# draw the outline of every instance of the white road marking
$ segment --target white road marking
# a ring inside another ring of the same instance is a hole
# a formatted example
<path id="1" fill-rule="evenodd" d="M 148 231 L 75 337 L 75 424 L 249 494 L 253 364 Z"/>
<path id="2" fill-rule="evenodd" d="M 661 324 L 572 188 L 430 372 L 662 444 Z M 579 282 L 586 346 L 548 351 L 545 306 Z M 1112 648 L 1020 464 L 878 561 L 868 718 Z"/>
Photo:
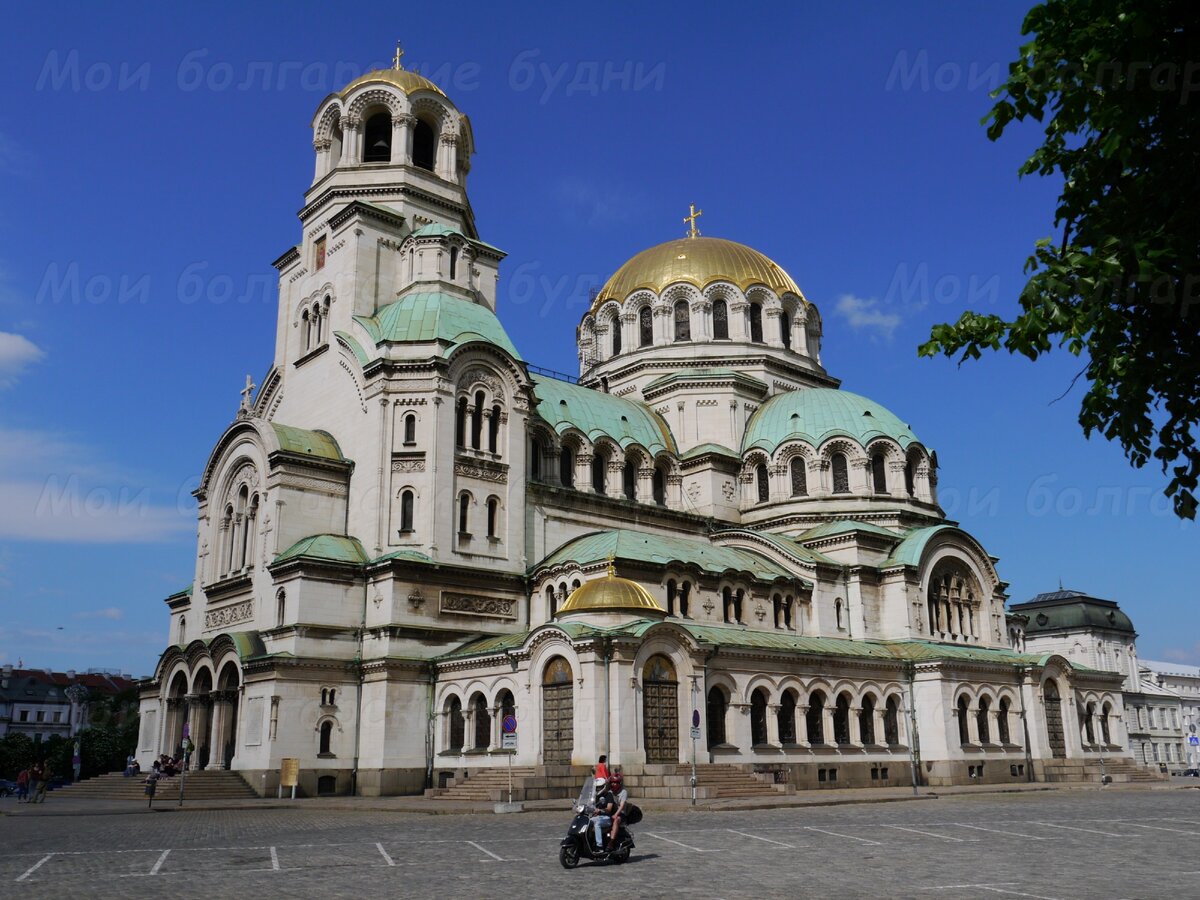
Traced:
<path id="1" fill-rule="evenodd" d="M 19 876 L 16 879 L 17 882 L 23 882 L 56 854 L 53 853 L 49 853 Z"/>
<path id="2" fill-rule="evenodd" d="M 1035 840 L 1048 840 L 1048 838 L 1014 832 L 988 828 L 964 823 L 957 823 L 960 827 L 969 828 L 982 831 Z"/>
<path id="3" fill-rule="evenodd" d="M 1044 826 L 1102 835 L 1120 837 L 1137 837 L 1141 835 L 1128 835 L 1112 832 L 1085 828 L 1074 826 L 1068 826 L 1054 823 L 1044 822 L 1034 822 L 1033 824 Z"/>
<path id="4" fill-rule="evenodd" d="M 1194 835 L 1200 835 L 1200 832 L 1195 831 L 1167 828 L 1160 826 L 1143 825 L 1141 824 L 1131 822 L 1130 825 L 1141 828 L 1164 831 L 1183 834 Z"/>
<path id="5" fill-rule="evenodd" d="M 388 866 L 395 866 L 395 863 L 390 855 L 385 850 L 381 842 L 377 842 L 375 845 L 381 855 L 386 862 Z"/>
<path id="6" fill-rule="evenodd" d="M 974 842 L 980 839 L 967 839 L 943 835 L 909 827 L 896 825 L 884 825 L 884 827 L 925 835 L 953 842 Z"/>
<path id="7" fill-rule="evenodd" d="M 960 889 L 969 888 L 988 891 L 995 893 L 1031 898 L 1038 900 L 1060 900 L 1060 898 L 1050 897 L 1027 893 L 1021 891 L 1006 889 L 1012 885 L 1020 883 L 990 883 L 986 884 L 968 884 L 937 886 L 931 890 L 950 889 Z"/>
<path id="8" fill-rule="evenodd" d="M 794 845 L 780 842 L 770 839 L 732 829 L 725 829 L 731 833 L 743 836 L 785 848 L 794 849 Z"/>
<path id="9" fill-rule="evenodd" d="M 497 861 L 505 861 L 503 858 L 494 853 L 473 841 L 465 841 L 465 842 L 486 854 L 493 859 Z"/>
<path id="10" fill-rule="evenodd" d="M 170 849 L 163 850 L 148 874 L 151 875 L 157 875 L 165 862 L 170 852 Z"/>
<path id="11" fill-rule="evenodd" d="M 717 852 L 722 852 L 722 849 L 716 849 L 708 850 L 694 847 L 662 836 L 654 833 L 644 832 L 647 836 L 691 850 L 698 853 Z"/>
<path id="12" fill-rule="evenodd" d="M 833 836 L 850 839 L 860 842 L 878 846 L 881 846 L 880 842 L 875 841 L 851 835 L 844 834 L 810 826 L 805 826 L 806 830 L 814 831 Z"/>
<path id="13" fill-rule="evenodd" d="M 280 867 L 276 847 L 271 845 L 270 850 L 270 854 L 273 871 L 278 871 Z"/>

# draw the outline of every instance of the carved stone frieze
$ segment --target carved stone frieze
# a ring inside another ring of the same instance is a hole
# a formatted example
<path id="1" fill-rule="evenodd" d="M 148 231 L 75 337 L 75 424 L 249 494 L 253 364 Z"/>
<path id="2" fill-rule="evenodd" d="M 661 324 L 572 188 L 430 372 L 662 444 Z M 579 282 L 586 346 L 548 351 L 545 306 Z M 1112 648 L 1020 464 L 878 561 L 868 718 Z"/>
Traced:
<path id="1" fill-rule="evenodd" d="M 249 620 L 253 618 L 253 600 L 246 600 L 226 607 L 207 611 L 205 615 L 205 629 L 219 628 L 240 622 Z"/>
<path id="2" fill-rule="evenodd" d="M 517 616 L 516 600 L 511 598 L 502 598 L 468 595 L 449 592 L 443 592 L 441 596 L 441 612 L 515 620 Z"/>
<path id="3" fill-rule="evenodd" d="M 475 463 L 460 460 L 455 462 L 455 475 L 474 478 L 497 483 L 507 483 L 507 466 L 496 464 L 489 464 L 482 461 Z"/>
<path id="4" fill-rule="evenodd" d="M 423 456 L 421 457 L 409 457 L 392 460 L 391 472 L 400 473 L 407 473 L 424 472 L 426 468 L 425 460 Z"/>

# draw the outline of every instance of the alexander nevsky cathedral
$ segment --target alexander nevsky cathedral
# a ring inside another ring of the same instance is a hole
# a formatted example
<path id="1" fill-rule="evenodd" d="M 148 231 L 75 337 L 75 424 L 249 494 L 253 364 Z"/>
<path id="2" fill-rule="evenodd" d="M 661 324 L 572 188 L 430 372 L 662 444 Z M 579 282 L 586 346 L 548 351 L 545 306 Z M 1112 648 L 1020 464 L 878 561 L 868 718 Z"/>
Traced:
<path id="1" fill-rule="evenodd" d="M 576 329 L 579 377 L 545 374 L 527 362 L 507 335 L 496 297 L 505 252 L 481 238 L 465 187 L 476 140 L 469 120 L 435 84 L 399 64 L 368 73 L 322 101 L 312 118 L 315 176 L 305 195 L 296 242 L 281 254 L 275 352 L 268 371 L 210 450 L 198 490 L 198 546 L 192 584 L 169 598 L 169 643 L 142 695 L 141 764 L 192 741 L 196 766 L 237 771 L 259 792 L 275 794 L 282 759 L 298 759 L 304 793 L 398 794 L 461 784 L 512 764 L 528 785 L 549 774 L 581 772 L 605 753 L 643 796 L 675 796 L 694 757 L 704 771 L 738 771 L 796 788 L 1081 779 L 1126 744 L 1120 675 L 1082 667 L 1058 655 L 1026 654 L 1020 616 L 1008 616 L 995 558 L 938 507 L 938 459 L 910 422 L 938 422 L 918 409 L 898 414 L 841 387 L 821 363 L 822 315 L 780 264 L 733 240 L 699 235 L 695 210 L 674 238 L 616 265 Z"/>

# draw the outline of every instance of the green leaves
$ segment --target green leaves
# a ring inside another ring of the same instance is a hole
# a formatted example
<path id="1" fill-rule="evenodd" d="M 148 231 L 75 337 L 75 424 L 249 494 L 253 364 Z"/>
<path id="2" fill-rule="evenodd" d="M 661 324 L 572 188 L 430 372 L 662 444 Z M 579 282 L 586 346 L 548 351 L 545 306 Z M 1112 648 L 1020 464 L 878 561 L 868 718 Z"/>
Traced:
<path id="1" fill-rule="evenodd" d="M 918 355 L 958 357 L 960 363 L 1001 348 L 1034 360 L 1057 346 L 1090 360 L 1083 371 L 1089 386 L 1080 404 L 1079 421 L 1086 434 L 1098 432 L 1120 444 L 1131 464 L 1140 467 L 1153 457 L 1172 476 L 1165 490 L 1180 517 L 1195 517 L 1200 455 L 1195 437 L 1200 424 L 1200 127 L 1200 97 L 1190 98 L 1200 38 L 1200 5 L 1174 0 L 1048 0 L 1028 12 L 1021 33 L 1035 36 L 1021 47 L 991 111 L 981 121 L 990 140 L 998 140 L 1012 123 L 1032 119 L 1044 123 L 1044 142 L 1020 165 L 1019 174 L 1058 177 L 1063 182 L 1053 221 L 1064 237 L 1038 239 L 1024 269 L 1029 278 L 1019 296 L 1020 314 L 1010 321 L 966 311 L 956 323 L 936 325 Z"/>

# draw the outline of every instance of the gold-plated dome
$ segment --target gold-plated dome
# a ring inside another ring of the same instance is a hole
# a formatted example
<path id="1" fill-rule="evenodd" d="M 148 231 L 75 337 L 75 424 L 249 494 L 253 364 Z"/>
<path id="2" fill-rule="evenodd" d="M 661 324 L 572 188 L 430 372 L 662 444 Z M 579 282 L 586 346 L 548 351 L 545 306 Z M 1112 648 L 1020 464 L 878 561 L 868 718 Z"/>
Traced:
<path id="1" fill-rule="evenodd" d="M 386 83 L 398 87 L 407 95 L 420 90 L 428 90 L 445 97 L 444 93 L 435 83 L 415 72 L 397 68 L 373 70 L 359 77 L 346 86 L 340 93 L 343 98 L 359 86 L 370 83 Z"/>
<path id="2" fill-rule="evenodd" d="M 665 610 L 647 590 L 636 582 L 615 576 L 611 569 L 607 577 L 588 581 L 572 591 L 555 615 L 592 610 L 601 611 L 657 612 L 665 614 Z"/>
<path id="3" fill-rule="evenodd" d="M 790 292 L 803 298 L 797 285 L 781 267 L 763 254 L 745 245 L 724 239 L 698 236 L 669 241 L 638 253 L 617 270 L 599 292 L 592 307 L 593 311 L 609 298 L 622 302 L 635 290 L 646 289 L 659 293 L 670 284 L 684 281 L 702 290 L 715 281 L 729 281 L 743 291 L 753 285 L 761 284 L 778 293 Z"/>

